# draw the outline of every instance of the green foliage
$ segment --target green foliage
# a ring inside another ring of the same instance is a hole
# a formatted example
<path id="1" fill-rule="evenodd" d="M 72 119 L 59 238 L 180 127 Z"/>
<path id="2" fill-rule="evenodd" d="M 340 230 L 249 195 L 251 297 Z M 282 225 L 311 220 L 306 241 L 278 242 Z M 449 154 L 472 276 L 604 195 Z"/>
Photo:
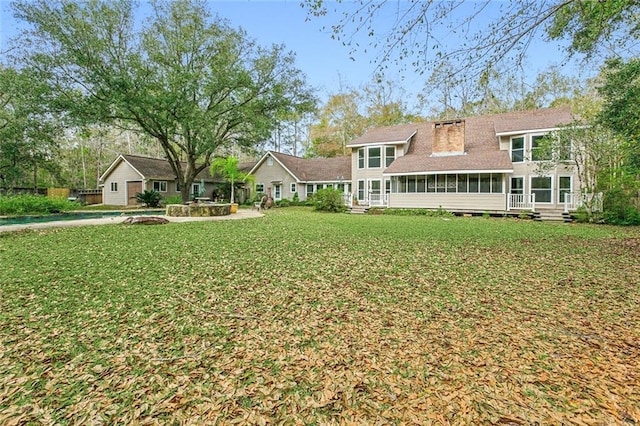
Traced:
<path id="1" fill-rule="evenodd" d="M 230 202 L 235 203 L 235 184 L 241 182 L 241 181 L 253 184 L 255 183 L 255 176 L 242 172 L 238 166 L 238 159 L 230 156 L 225 158 L 219 157 L 213 161 L 210 167 L 210 172 L 212 176 L 220 176 L 230 184 Z"/>
<path id="2" fill-rule="evenodd" d="M 76 202 L 70 201 L 65 198 L 50 198 L 45 196 L 24 194 L 22 195 L 0 195 L 0 215 L 27 215 L 50 214 L 64 212 L 74 210 L 80 208 L 80 204 Z"/>
<path id="3" fill-rule="evenodd" d="M 295 205 L 299 205 L 299 197 L 298 192 L 295 192 L 292 199 L 292 204 Z"/>
<path id="4" fill-rule="evenodd" d="M 278 114 L 296 110 L 298 94 L 290 93 L 293 87 L 299 92 L 310 91 L 301 72 L 294 67 L 294 57 L 281 46 L 260 47 L 242 31 L 230 28 L 226 21 L 211 15 L 207 2 L 195 0 L 160 1 L 151 2 L 147 21 L 135 16 L 135 3 L 127 0 L 101 1 L 69 1 L 57 2 L 25 0 L 13 3 L 16 17 L 23 20 L 33 31 L 28 38 L 20 39 L 25 63 L 34 63 L 40 72 L 39 78 L 55 87 L 56 109 L 64 111 L 80 123 L 100 123 L 134 127 L 159 144 L 181 183 L 183 201 L 188 199 L 191 185 L 198 174 L 207 169 L 214 153 L 233 144 L 239 149 L 251 150 L 270 135 Z"/>
<path id="5" fill-rule="evenodd" d="M 632 172 L 640 174 L 640 104 L 638 100 L 640 96 L 640 58 L 633 58 L 626 62 L 620 59 L 609 60 L 603 70 L 604 83 L 598 89 L 599 94 L 603 97 L 604 101 L 598 119 L 605 126 L 613 131 L 622 138 L 627 146 L 628 154 L 625 159 L 625 166 L 629 167 Z"/>
<path id="6" fill-rule="evenodd" d="M 276 206 L 279 207 L 287 207 L 291 206 L 291 201 L 285 198 L 280 200 L 279 199 L 276 203 Z"/>
<path id="7" fill-rule="evenodd" d="M 171 195 L 171 196 L 164 198 L 163 202 L 165 205 L 172 204 L 182 204 L 183 202 L 182 197 L 179 195 Z"/>
<path id="8" fill-rule="evenodd" d="M 160 193 L 156 191 L 152 190 L 145 190 L 141 193 L 137 193 L 135 197 L 137 201 L 143 204 L 147 207 L 158 207 L 161 201 L 162 201 L 162 197 Z"/>
<path id="9" fill-rule="evenodd" d="M 336 212 L 343 212 L 348 209 L 344 202 L 343 196 L 343 192 L 333 188 L 325 188 L 317 191 L 313 196 L 313 206 L 315 211 Z"/>
<path id="10" fill-rule="evenodd" d="M 626 188 L 622 186 L 618 186 L 608 190 L 604 193 L 603 206 L 603 215 L 605 222 L 610 224 L 627 226 L 632 225 L 640 225 L 640 198 L 638 198 L 638 188 Z"/>

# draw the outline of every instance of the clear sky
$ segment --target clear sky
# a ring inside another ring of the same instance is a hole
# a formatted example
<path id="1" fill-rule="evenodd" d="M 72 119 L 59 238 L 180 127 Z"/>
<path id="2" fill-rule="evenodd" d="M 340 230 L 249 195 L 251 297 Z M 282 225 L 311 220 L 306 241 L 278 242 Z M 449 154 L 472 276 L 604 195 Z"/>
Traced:
<path id="1" fill-rule="evenodd" d="M 223 1 L 209 0 L 211 11 L 229 20 L 232 27 L 241 27 L 261 45 L 284 44 L 287 49 L 295 52 L 297 59 L 296 64 L 307 76 L 310 84 L 318 89 L 320 98 L 326 98 L 328 94 L 337 93 L 342 85 L 357 88 L 372 81 L 376 66 L 372 61 L 377 57 L 370 47 L 364 51 L 370 41 L 365 34 L 358 35 L 358 41 L 363 48 L 351 56 L 349 47 L 343 46 L 340 41 L 332 39 L 330 30 L 325 29 L 338 22 L 340 15 L 332 10 L 353 7 L 354 3 L 336 4 L 330 3 L 329 15 L 321 17 L 309 17 L 307 11 L 300 6 L 300 0 L 227 0 Z M 564 58 L 556 44 L 535 43 L 530 50 L 531 78 L 550 64 L 559 64 Z M 408 97 L 413 98 L 423 87 L 428 75 L 417 75 L 409 66 L 405 72 L 393 67 L 384 78 L 391 80 L 401 80 Z M 12 17 L 9 0 L 0 0 L 0 51 L 8 38 L 14 36 L 16 25 Z M 568 72 L 574 72 L 575 68 L 569 68 Z M 380 24 L 384 25 L 385 21 L 381 19 Z"/>

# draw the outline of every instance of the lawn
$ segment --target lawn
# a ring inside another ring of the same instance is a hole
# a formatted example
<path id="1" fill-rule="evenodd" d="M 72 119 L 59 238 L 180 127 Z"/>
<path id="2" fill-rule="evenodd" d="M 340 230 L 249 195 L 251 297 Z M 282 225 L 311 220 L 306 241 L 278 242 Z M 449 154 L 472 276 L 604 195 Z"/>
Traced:
<path id="1" fill-rule="evenodd" d="M 199 222 L 143 227 L 111 225 L 0 234 L 0 424 L 167 424 L 266 424 L 478 424 L 637 424 L 640 420 L 640 228 L 553 224 L 507 219 L 370 216 L 316 213 L 298 207 L 269 211 L 264 218 L 239 221 Z"/>

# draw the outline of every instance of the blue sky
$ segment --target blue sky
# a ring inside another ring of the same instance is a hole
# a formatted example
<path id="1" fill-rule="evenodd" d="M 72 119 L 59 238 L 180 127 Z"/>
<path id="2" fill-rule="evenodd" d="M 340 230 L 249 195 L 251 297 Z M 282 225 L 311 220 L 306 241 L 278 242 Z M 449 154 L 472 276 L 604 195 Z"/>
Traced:
<path id="1" fill-rule="evenodd" d="M 338 21 L 340 15 L 332 10 L 353 7 L 353 3 L 337 4 L 330 3 L 330 13 L 326 16 L 308 18 L 307 10 L 300 7 L 300 0 L 281 0 L 275 1 L 253 0 L 229 0 L 225 1 L 209 0 L 211 11 L 228 20 L 233 27 L 241 27 L 261 45 L 284 44 L 287 49 L 296 52 L 297 65 L 307 76 L 310 84 L 319 89 L 320 98 L 326 98 L 328 94 L 337 93 L 342 85 L 357 88 L 370 82 L 374 76 L 376 66 L 372 62 L 376 56 L 369 47 L 367 53 L 363 52 L 370 41 L 364 34 L 358 36 L 358 41 L 363 48 L 354 55 L 340 41 L 332 39 L 330 31 L 322 28 L 329 28 Z M 550 64 L 559 64 L 563 57 L 556 44 L 535 43 L 530 50 L 530 74 L 531 78 Z M 409 98 L 413 98 L 423 87 L 428 75 L 419 76 L 409 67 L 404 72 L 392 66 L 385 78 L 400 81 Z M 14 36 L 16 23 L 12 19 L 9 0 L 0 0 L 0 52 L 8 37 Z M 390 12 L 386 19 L 392 19 Z M 385 21 L 381 20 L 379 25 L 384 25 Z M 577 68 L 568 68 L 572 72 Z"/>

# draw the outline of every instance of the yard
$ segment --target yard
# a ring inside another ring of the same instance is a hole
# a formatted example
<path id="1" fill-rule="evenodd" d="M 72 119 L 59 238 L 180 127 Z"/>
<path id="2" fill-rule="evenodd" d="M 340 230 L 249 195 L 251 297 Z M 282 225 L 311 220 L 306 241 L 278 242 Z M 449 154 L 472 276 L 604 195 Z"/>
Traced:
<path id="1" fill-rule="evenodd" d="M 640 421 L 640 229 L 579 225 L 558 225 L 508 219 L 369 216 L 315 213 L 299 207 L 270 211 L 265 218 L 241 221 L 199 222 L 147 227 L 110 225 L 0 234 L 0 424 L 182 423 L 187 424 L 269 423 L 292 424 L 430 424 L 557 424 L 561 423 L 636 424 Z"/>

